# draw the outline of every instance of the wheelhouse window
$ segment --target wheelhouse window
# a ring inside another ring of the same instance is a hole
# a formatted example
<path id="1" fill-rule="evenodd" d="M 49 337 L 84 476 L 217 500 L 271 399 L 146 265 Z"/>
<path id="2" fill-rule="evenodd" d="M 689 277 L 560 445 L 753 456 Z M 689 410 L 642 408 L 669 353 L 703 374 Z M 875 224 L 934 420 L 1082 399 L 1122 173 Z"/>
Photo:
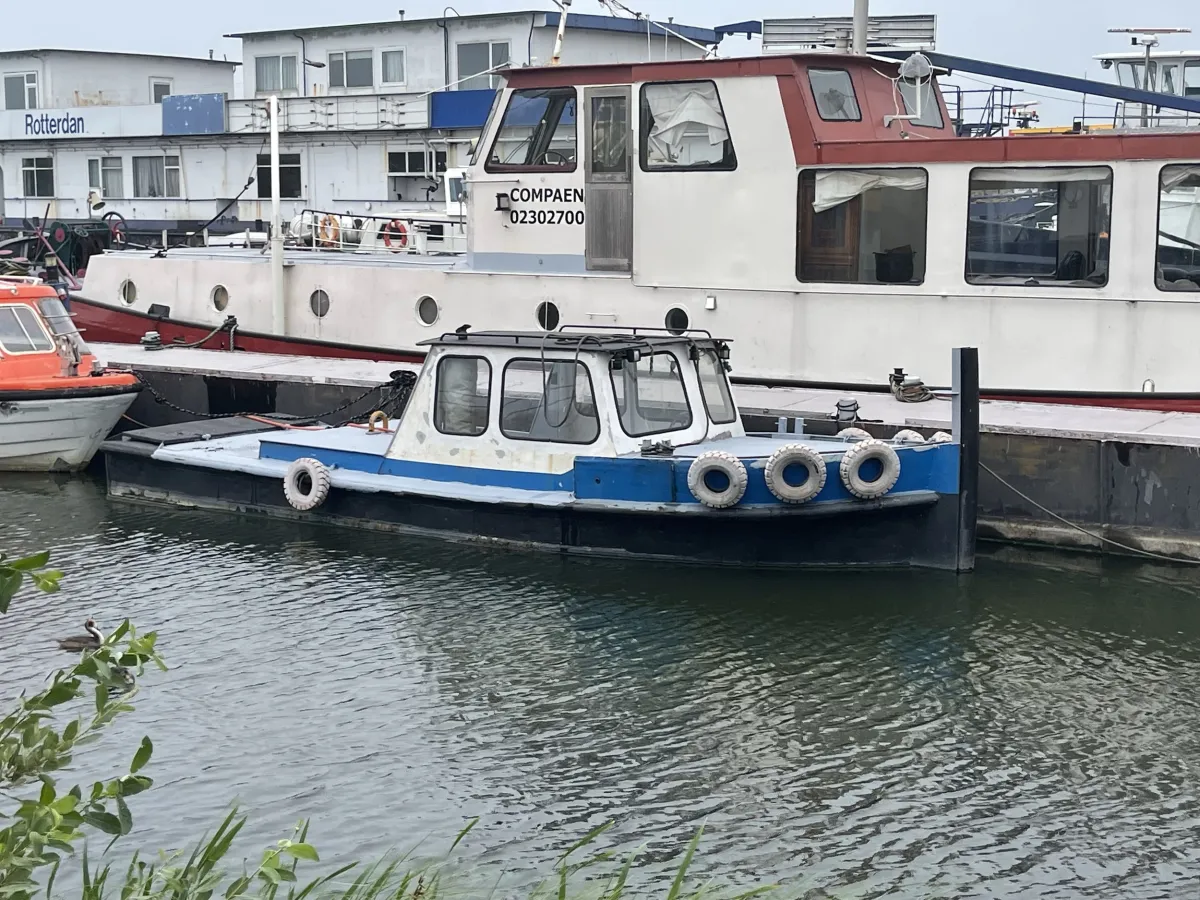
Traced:
<path id="1" fill-rule="evenodd" d="M 180 157 L 176 155 L 151 157 L 133 157 L 134 198 L 177 198 L 181 196 L 181 178 Z"/>
<path id="2" fill-rule="evenodd" d="M 4 76 L 4 89 L 5 109 L 10 110 L 38 109 L 38 89 L 37 73 L 26 73 L 8 74 Z"/>
<path id="3" fill-rule="evenodd" d="M 1166 291 L 1200 291 L 1200 193 L 1200 166 L 1191 165 L 1164 166 L 1160 176 L 1157 249 L 1155 282 L 1158 289 Z"/>
<path id="4" fill-rule="evenodd" d="M 915 81 L 900 77 L 896 83 L 904 105 L 906 114 L 917 118 L 906 120 L 909 125 L 941 129 L 944 124 L 936 92 L 932 78 L 921 81 Z"/>
<path id="5" fill-rule="evenodd" d="M 79 332 L 71 316 L 67 311 L 60 300 L 56 298 L 47 298 L 37 301 L 38 308 L 54 336 L 66 338 L 76 349 L 77 353 L 81 356 L 91 352 Z"/>
<path id="6" fill-rule="evenodd" d="M 861 114 L 851 76 L 847 70 L 839 69 L 816 69 L 810 68 L 808 72 L 810 85 L 820 117 L 827 121 L 861 121 Z"/>
<path id="7" fill-rule="evenodd" d="M 439 432 L 450 435 L 480 436 L 488 429 L 491 377 L 491 365 L 485 358 L 477 357 L 444 356 L 438 363 L 434 414 L 434 426 Z"/>
<path id="8" fill-rule="evenodd" d="M 53 344 L 33 310 L 23 305 L 0 306 L 0 349 L 9 354 L 37 352 L 46 352 L 53 349 Z"/>
<path id="9" fill-rule="evenodd" d="M 801 171 L 799 182 L 799 221 L 797 273 L 800 281 L 869 284 L 922 284 L 926 265 L 927 217 L 927 173 L 920 169 L 829 169 Z"/>
<path id="10" fill-rule="evenodd" d="M 103 199 L 122 199 L 124 195 L 123 188 L 123 162 L 121 157 L 103 157 L 88 159 L 89 188 L 99 191 Z"/>
<path id="11" fill-rule="evenodd" d="M 577 361 L 518 359 L 507 364 L 504 369 L 501 405 L 501 432 L 512 439 L 575 444 L 591 444 L 599 437 L 600 425 L 590 376 L 585 365 Z"/>
<path id="12" fill-rule="evenodd" d="M 334 88 L 347 88 L 374 87 L 373 70 L 373 51 L 369 50 L 335 52 L 328 54 L 329 74 L 329 87 Z"/>
<path id="13" fill-rule="evenodd" d="M 297 72 L 297 57 L 293 55 L 255 57 L 255 87 L 256 93 L 296 90 L 298 85 Z"/>
<path id="14" fill-rule="evenodd" d="M 732 141 L 715 82 L 708 81 L 645 84 L 642 88 L 640 98 L 641 135 L 641 166 L 646 171 L 679 169 L 694 170 L 736 170 L 737 163 Z"/>
<path id="15" fill-rule="evenodd" d="M 611 376 L 620 420 L 623 430 L 632 438 L 685 429 L 691 426 L 693 420 L 678 358 L 672 352 L 660 351 L 649 353 L 634 350 L 632 354 L 637 358 L 632 360 L 626 356 L 614 356 L 612 363 Z"/>
<path id="16" fill-rule="evenodd" d="M 458 76 L 459 82 L 457 90 L 493 90 L 499 87 L 499 76 L 494 71 L 510 63 L 510 47 L 508 42 L 495 41 L 493 42 L 473 42 L 459 44 L 457 48 Z"/>
<path id="17" fill-rule="evenodd" d="M 485 168 L 488 172 L 523 171 L 575 171 L 577 155 L 577 102 L 575 88 L 515 90 L 511 95 Z"/>
<path id="18" fill-rule="evenodd" d="M 723 361 L 719 357 L 715 349 L 701 349 L 695 363 L 704 402 L 710 419 L 715 424 L 727 424 L 737 421 L 738 413 L 733 400 Z"/>
<path id="19" fill-rule="evenodd" d="M 22 158 L 22 176 L 24 196 L 28 198 L 51 198 L 55 197 L 54 172 L 53 157 Z"/>
<path id="20" fill-rule="evenodd" d="M 1112 170 L 1106 166 L 1085 167 L 1009 168 L 977 168 L 970 175 L 967 238 L 966 281 L 975 284 L 1064 285 L 1097 288 L 1107 283 L 1108 277 L 1112 184 Z"/>
<path id="21" fill-rule="evenodd" d="M 1200 96 L 1200 61 L 1193 61 L 1185 63 L 1183 84 L 1184 90 L 1184 96 L 1191 97 Z"/>
<path id="22" fill-rule="evenodd" d="M 280 153 L 280 198 L 285 199 L 297 199 L 302 197 L 302 181 L 301 154 Z M 256 179 L 258 199 L 270 199 L 272 195 L 271 161 L 269 154 L 258 154 Z"/>

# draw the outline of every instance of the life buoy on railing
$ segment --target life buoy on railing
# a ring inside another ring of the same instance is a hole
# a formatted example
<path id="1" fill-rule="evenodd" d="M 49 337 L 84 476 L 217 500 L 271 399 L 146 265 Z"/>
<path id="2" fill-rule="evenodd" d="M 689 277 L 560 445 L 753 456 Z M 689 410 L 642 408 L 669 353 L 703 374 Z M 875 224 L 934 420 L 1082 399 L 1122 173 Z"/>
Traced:
<path id="1" fill-rule="evenodd" d="M 329 471 L 319 460 L 312 458 L 299 458 L 291 463 L 287 468 L 284 479 L 284 495 L 290 505 L 299 511 L 309 511 L 321 505 L 328 496 L 331 485 L 331 477 Z"/>
<path id="2" fill-rule="evenodd" d="M 340 224 L 337 218 L 331 214 L 325 214 L 320 220 L 318 224 L 317 233 L 318 243 L 328 247 L 337 245 L 340 237 Z"/>
<path id="3" fill-rule="evenodd" d="M 841 479 L 848 492 L 861 499 L 874 499 L 882 496 L 892 489 L 900 475 L 900 463 L 898 455 L 892 447 L 880 440 L 872 439 L 857 443 L 843 454 L 839 469 Z M 862 468 L 868 461 L 877 461 L 882 468 L 878 477 L 869 481 L 862 476 Z"/>
<path id="4" fill-rule="evenodd" d="M 392 220 L 384 225 L 381 232 L 385 246 L 393 250 L 398 250 L 406 248 L 408 244 L 408 229 L 404 222 L 397 220 Z"/>
<path id="5" fill-rule="evenodd" d="M 711 508 L 718 509 L 729 508 L 740 502 L 746 490 L 748 478 L 745 466 L 736 456 L 724 451 L 712 450 L 700 454 L 691 464 L 687 477 L 688 488 L 700 503 Z M 723 486 L 710 487 L 707 481 L 710 475 L 723 476 L 727 483 Z"/>
<path id="6" fill-rule="evenodd" d="M 805 503 L 818 495 L 825 485 L 827 475 L 825 463 L 819 453 L 804 444 L 787 444 L 774 451 L 768 459 L 764 469 L 764 477 L 768 488 L 774 496 L 785 503 L 798 504 Z M 794 485 L 785 480 L 786 471 L 795 466 L 803 467 L 807 472 L 807 477 L 802 483 Z"/>

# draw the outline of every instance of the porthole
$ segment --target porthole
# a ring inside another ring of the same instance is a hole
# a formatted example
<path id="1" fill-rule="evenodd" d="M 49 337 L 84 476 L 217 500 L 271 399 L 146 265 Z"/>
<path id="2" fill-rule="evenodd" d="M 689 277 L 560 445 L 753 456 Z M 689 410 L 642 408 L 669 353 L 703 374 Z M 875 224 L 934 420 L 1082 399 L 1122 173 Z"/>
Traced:
<path id="1" fill-rule="evenodd" d="M 135 284 L 132 280 L 126 279 L 119 285 L 119 295 L 120 299 L 125 305 L 132 306 L 137 300 L 137 289 Z"/>
<path id="2" fill-rule="evenodd" d="M 679 335 L 684 333 L 689 327 L 689 317 L 687 311 L 678 307 L 674 307 L 669 310 L 665 318 L 665 327 L 673 334 Z"/>
<path id="3" fill-rule="evenodd" d="M 440 313 L 439 307 L 435 299 L 430 296 L 423 296 L 418 301 L 416 307 L 416 312 L 421 323 L 427 326 L 431 326 L 438 320 Z"/>
<path id="4" fill-rule="evenodd" d="M 212 290 L 210 297 L 213 308 L 218 312 L 222 312 L 227 308 L 229 301 L 229 293 L 225 286 L 218 284 Z"/>
<path id="5" fill-rule="evenodd" d="M 310 309 L 317 318 L 322 318 L 326 316 L 330 307 L 330 300 L 328 295 L 323 289 L 316 289 L 310 295 Z"/>
<path id="6" fill-rule="evenodd" d="M 559 310 L 556 304 L 550 301 L 544 301 L 538 305 L 536 312 L 536 317 L 539 324 L 542 329 L 548 331 L 553 331 L 558 327 L 560 320 L 560 315 Z"/>

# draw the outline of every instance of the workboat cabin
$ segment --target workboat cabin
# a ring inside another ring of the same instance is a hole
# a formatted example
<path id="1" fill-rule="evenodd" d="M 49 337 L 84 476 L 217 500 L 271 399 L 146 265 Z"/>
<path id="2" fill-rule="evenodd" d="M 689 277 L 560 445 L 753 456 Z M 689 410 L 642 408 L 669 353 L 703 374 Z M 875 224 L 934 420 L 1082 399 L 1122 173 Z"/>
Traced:
<path id="1" fill-rule="evenodd" d="M 104 445 L 110 494 L 473 540 L 561 552 L 741 565 L 919 565 L 962 570 L 972 565 L 974 501 L 962 496 L 962 447 L 944 432 L 927 438 L 911 430 L 883 442 L 856 428 L 823 437 L 796 434 L 746 435 L 726 378 L 730 345 L 707 334 L 559 328 L 553 332 L 470 332 L 466 327 L 428 341 L 428 356 L 397 423 L 376 412 L 365 426 L 291 427 L 259 417 L 130 431 Z"/>

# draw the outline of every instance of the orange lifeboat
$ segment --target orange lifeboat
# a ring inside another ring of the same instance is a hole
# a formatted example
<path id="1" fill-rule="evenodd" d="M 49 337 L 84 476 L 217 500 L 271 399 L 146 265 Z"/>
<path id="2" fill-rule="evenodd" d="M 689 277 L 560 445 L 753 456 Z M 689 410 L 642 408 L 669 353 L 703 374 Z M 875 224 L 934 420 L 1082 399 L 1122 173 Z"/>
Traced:
<path id="1" fill-rule="evenodd" d="M 132 373 L 109 370 L 91 353 L 54 288 L 33 277 L 0 277 L 0 471 L 73 471 L 86 467 L 100 445 L 132 403 L 143 386 Z"/>

